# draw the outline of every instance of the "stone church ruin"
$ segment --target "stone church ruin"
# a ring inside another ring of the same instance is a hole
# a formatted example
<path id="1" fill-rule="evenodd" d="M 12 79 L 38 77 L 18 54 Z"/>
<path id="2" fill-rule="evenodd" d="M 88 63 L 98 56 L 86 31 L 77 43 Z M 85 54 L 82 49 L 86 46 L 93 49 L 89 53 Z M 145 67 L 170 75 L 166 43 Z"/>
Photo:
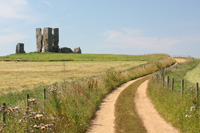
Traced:
<path id="1" fill-rule="evenodd" d="M 59 48 L 59 28 L 53 28 L 47 27 L 43 29 L 43 35 L 42 33 L 42 29 L 40 28 L 36 28 L 36 38 L 37 42 L 36 40 L 37 46 L 37 52 L 42 52 L 42 51 L 46 52 L 67 53 L 80 53 L 80 54 L 82 53 L 80 47 L 74 49 L 74 51 L 71 50 L 71 48 L 65 47 Z M 44 51 L 43 49 L 44 46 Z"/>

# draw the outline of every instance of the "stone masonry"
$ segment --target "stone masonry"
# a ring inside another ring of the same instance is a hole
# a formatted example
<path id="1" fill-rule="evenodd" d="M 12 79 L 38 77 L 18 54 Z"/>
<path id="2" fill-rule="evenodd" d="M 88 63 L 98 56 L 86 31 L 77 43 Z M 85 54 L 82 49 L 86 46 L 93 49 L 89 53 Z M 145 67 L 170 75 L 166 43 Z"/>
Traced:
<path id="1" fill-rule="evenodd" d="M 53 30 L 54 34 L 53 45 L 53 52 L 59 52 L 59 29 L 58 28 L 54 28 Z"/>
<path id="2" fill-rule="evenodd" d="M 80 47 L 74 49 L 74 53 L 78 53 L 81 54 L 82 53 Z"/>
<path id="3" fill-rule="evenodd" d="M 54 37 L 52 34 L 52 28 L 46 27 L 48 28 L 44 28 L 43 32 L 43 36 L 44 48 L 44 52 L 53 52 L 53 44 L 52 46 Z"/>
<path id="4" fill-rule="evenodd" d="M 44 45 L 44 52 L 53 52 L 68 53 L 81 53 L 81 51 L 80 47 L 74 49 L 74 52 L 70 49 L 71 48 L 65 47 L 59 48 L 59 28 L 53 28 L 53 29 L 49 27 L 47 27 L 43 29 L 43 34 L 42 36 L 42 32 L 41 28 L 36 28 L 36 36 L 37 48 L 37 52 L 42 52 L 43 47 Z"/>
<path id="5" fill-rule="evenodd" d="M 16 53 L 25 53 L 24 48 L 24 43 L 18 43 L 16 47 Z"/>
<path id="6" fill-rule="evenodd" d="M 43 46 L 44 44 L 44 52 L 59 52 L 59 29 L 57 28 L 51 29 L 53 28 L 47 27 L 43 29 L 43 34 L 42 36 L 42 32 L 41 28 L 36 28 L 36 32 L 37 48 L 37 52 L 42 52 Z M 51 33 L 53 32 L 54 34 Z"/>
<path id="7" fill-rule="evenodd" d="M 36 32 L 37 44 L 37 52 L 42 52 L 43 44 L 43 36 L 41 32 L 41 28 L 36 28 Z"/>

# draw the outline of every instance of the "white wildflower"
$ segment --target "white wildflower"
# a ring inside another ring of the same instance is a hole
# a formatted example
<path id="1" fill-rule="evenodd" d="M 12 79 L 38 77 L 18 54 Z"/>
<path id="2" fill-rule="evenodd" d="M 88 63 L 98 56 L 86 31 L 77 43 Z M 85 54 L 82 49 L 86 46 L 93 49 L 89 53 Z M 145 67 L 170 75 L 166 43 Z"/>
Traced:
<path id="1" fill-rule="evenodd" d="M 190 109 L 191 113 L 194 109 L 195 111 L 195 106 L 191 106 Z"/>

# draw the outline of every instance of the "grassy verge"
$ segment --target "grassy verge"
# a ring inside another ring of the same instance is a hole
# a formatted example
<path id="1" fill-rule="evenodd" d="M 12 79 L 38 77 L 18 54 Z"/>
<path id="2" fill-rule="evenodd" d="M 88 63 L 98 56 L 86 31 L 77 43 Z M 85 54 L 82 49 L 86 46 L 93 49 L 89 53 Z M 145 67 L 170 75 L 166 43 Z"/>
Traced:
<path id="1" fill-rule="evenodd" d="M 195 83 L 195 82 L 199 82 L 200 84 L 200 64 L 198 64 L 198 66 L 192 70 L 187 73 L 185 77 L 188 81 Z"/>
<path id="2" fill-rule="evenodd" d="M 178 68 L 169 70 L 170 71 L 166 71 L 165 76 L 169 75 L 170 77 L 175 79 L 174 84 L 174 89 L 172 93 L 171 88 L 172 87 L 168 88 L 165 86 L 163 86 L 159 76 L 155 76 L 151 78 L 149 85 L 148 92 L 149 97 L 151 98 L 156 108 L 161 115 L 175 127 L 179 129 L 180 129 L 181 132 L 189 132 L 196 133 L 200 132 L 200 98 L 196 97 L 195 85 L 185 80 L 184 94 L 182 96 L 181 93 L 181 82 L 182 78 L 184 78 L 187 72 L 191 70 L 197 66 L 199 62 L 197 61 L 192 61 L 185 63 L 178 66 Z"/>
<path id="3" fill-rule="evenodd" d="M 6 121 L 6 127 L 3 122 L 0 122 L 0 132 L 21 132 L 25 131 L 32 132 L 71 132 L 76 133 L 85 132 L 90 125 L 90 121 L 93 117 L 95 113 L 103 98 L 109 93 L 117 87 L 122 84 L 128 81 L 148 74 L 171 65 L 174 63 L 173 58 L 165 58 L 167 59 L 160 60 L 147 65 L 121 72 L 110 69 L 103 75 L 99 77 L 94 78 L 90 78 L 79 80 L 75 80 L 71 82 L 64 80 L 47 89 L 47 98 L 45 101 L 45 108 L 44 106 L 44 102 L 42 99 L 42 94 L 43 88 L 48 88 L 44 86 L 29 91 L 31 92 L 26 92 L 27 90 L 22 92 L 10 93 L 6 96 L 0 96 L 1 102 L 5 102 L 12 107 L 13 103 L 17 103 L 15 105 L 20 107 L 19 111 L 13 109 L 7 110 Z M 26 107 L 25 93 L 30 93 L 30 97 L 36 99 L 38 103 L 30 103 L 30 107 Z M 38 91 L 38 93 L 34 93 Z"/>
<path id="4" fill-rule="evenodd" d="M 143 82 L 149 78 L 150 77 L 145 77 L 147 78 L 142 78 L 142 79 L 135 82 L 128 87 L 124 90 L 122 92 L 119 96 L 116 102 L 115 107 L 115 117 L 116 115 L 115 124 L 115 129 L 116 133 L 143 133 L 147 132 L 145 128 L 136 111 L 134 101 L 134 97 L 137 89 Z"/>

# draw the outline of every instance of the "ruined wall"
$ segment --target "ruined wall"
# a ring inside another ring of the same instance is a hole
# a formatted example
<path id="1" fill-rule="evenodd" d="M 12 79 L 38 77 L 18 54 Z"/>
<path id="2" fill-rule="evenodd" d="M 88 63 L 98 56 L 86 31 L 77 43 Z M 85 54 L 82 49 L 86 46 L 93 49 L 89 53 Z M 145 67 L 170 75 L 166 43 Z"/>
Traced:
<path id="1" fill-rule="evenodd" d="M 18 43 L 16 47 L 16 53 L 25 53 L 24 48 L 24 43 Z"/>
<path id="2" fill-rule="evenodd" d="M 43 32 L 43 36 L 44 48 L 44 52 L 53 52 L 53 47 L 52 43 L 53 45 L 53 40 L 54 36 L 52 34 L 52 28 L 47 27 L 45 28 L 44 28 Z"/>
<path id="3" fill-rule="evenodd" d="M 47 27 L 43 29 L 43 36 L 42 33 L 42 29 L 40 28 L 36 28 L 36 32 L 37 52 L 42 52 L 43 47 L 44 45 L 44 52 L 55 52 L 59 53 L 57 52 L 66 53 L 82 53 L 81 49 L 80 48 L 80 47 L 74 49 L 74 51 L 71 50 L 71 48 L 65 47 L 59 48 L 59 28 L 55 28 L 53 29 L 49 27 Z"/>
<path id="4" fill-rule="evenodd" d="M 82 52 L 79 46 L 78 48 L 74 48 L 74 53 L 78 53 L 81 54 Z"/>
<path id="5" fill-rule="evenodd" d="M 73 53 L 72 49 L 67 47 L 63 47 L 58 51 L 61 53 Z"/>
<path id="6" fill-rule="evenodd" d="M 53 52 L 59 52 L 59 29 L 58 28 L 54 28 L 53 30 L 54 34 L 53 45 Z"/>
<path id="7" fill-rule="evenodd" d="M 42 52 L 43 44 L 43 36 L 41 32 L 42 31 L 41 28 L 36 28 L 36 36 L 37 40 L 36 38 L 37 42 L 37 52 Z"/>

